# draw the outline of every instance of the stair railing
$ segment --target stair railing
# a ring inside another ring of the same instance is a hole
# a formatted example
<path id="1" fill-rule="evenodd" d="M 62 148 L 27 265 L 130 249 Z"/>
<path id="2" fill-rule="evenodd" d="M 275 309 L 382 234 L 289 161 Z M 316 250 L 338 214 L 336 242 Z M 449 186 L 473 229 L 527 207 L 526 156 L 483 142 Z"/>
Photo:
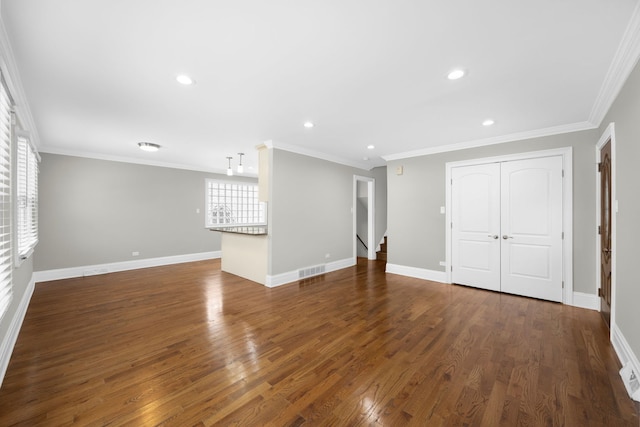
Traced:
<path id="1" fill-rule="evenodd" d="M 359 242 L 364 246 L 365 250 L 368 250 L 368 248 L 366 244 L 364 242 L 357 233 L 356 236 Z"/>

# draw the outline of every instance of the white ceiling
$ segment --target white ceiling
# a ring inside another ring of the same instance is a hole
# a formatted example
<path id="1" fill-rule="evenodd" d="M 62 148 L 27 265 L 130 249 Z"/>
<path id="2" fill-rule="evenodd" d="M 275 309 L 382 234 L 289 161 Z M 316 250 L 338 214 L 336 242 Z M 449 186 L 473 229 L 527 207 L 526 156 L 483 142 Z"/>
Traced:
<path id="1" fill-rule="evenodd" d="M 256 146 L 268 140 L 285 149 L 311 154 L 368 169 L 385 163 L 381 156 L 392 158 L 410 152 L 508 139 L 514 136 L 593 127 L 594 115 L 610 69 L 631 18 L 637 14 L 637 0 L 402 0 L 272 0 L 88 0 L 1 0 L 2 16 L 39 138 L 40 151 L 218 171 L 226 169 L 226 157 L 246 153 L 245 164 L 257 168 Z M 136 148 L 139 141 L 156 142 L 163 147 L 158 153 L 145 153 Z M 465 78 L 451 82 L 445 75 L 456 66 L 469 71 Z M 197 81 L 193 86 L 181 86 L 174 78 L 184 72 Z M 482 127 L 485 118 L 495 119 L 495 126 Z M 308 119 L 316 124 L 311 130 L 302 126 Z"/>

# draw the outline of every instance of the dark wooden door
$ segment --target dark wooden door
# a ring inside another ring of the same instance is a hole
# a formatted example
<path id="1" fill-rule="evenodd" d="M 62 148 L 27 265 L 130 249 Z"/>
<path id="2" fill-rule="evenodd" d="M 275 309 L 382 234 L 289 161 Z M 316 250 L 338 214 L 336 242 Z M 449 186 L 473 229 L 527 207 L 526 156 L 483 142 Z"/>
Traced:
<path id="1" fill-rule="evenodd" d="M 601 257 L 601 284 L 600 295 L 601 313 L 608 326 L 610 326 L 611 306 L 611 259 L 612 255 L 611 238 L 612 210 L 611 183 L 612 172 L 611 167 L 611 143 L 610 140 L 601 148 L 601 163 L 600 167 L 601 189 L 600 217 Z"/>

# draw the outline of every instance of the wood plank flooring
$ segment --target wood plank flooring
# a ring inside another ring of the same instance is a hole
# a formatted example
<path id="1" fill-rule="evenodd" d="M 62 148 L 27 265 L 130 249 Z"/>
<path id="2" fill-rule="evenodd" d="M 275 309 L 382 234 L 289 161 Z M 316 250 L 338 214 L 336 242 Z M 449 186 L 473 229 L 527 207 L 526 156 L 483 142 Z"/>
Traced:
<path id="1" fill-rule="evenodd" d="M 638 426 L 638 417 L 618 375 L 619 364 L 607 338 L 608 331 L 597 312 L 514 296 L 385 274 L 383 262 L 359 260 L 357 266 L 285 286 L 271 289 L 220 271 L 220 262 L 215 260 L 43 283 L 37 285 L 0 393 L 0 426 L 55 426 L 74 425 L 263 426 Z"/>

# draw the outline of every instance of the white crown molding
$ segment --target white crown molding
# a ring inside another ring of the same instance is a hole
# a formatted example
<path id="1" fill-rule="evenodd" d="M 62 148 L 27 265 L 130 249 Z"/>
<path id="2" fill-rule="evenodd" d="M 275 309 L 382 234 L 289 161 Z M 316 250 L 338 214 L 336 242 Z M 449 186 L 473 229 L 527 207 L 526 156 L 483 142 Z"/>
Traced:
<path id="1" fill-rule="evenodd" d="M 264 144 L 269 148 L 274 148 L 319 159 L 356 168 L 364 170 L 370 170 L 380 165 L 367 164 L 350 160 L 340 157 L 327 154 L 313 150 L 296 146 L 269 141 Z"/>
<path id="2" fill-rule="evenodd" d="M 467 149 L 510 142 L 573 132 L 593 129 L 598 127 L 589 122 L 580 122 L 570 124 L 516 133 L 489 138 L 445 145 L 435 146 L 417 150 L 382 156 L 383 160 L 389 161 L 434 154 Z"/>
<path id="3" fill-rule="evenodd" d="M 226 178 L 226 169 L 212 168 L 202 168 L 190 165 L 168 162 L 164 162 L 123 156 L 119 156 L 76 150 L 71 150 L 46 147 L 41 147 L 39 150 L 40 153 L 45 153 L 93 159 L 136 164 L 185 170 L 225 175 Z M 234 173 L 234 177 L 238 177 L 257 178 L 257 173 L 245 173 L 241 175 Z"/>
<path id="4" fill-rule="evenodd" d="M 602 121 L 621 90 L 624 84 L 640 58 L 640 3 L 638 3 L 632 13 L 631 18 L 609 68 L 592 109 L 588 121 L 599 127 Z"/>
<path id="5" fill-rule="evenodd" d="M 40 148 L 40 140 L 37 128 L 28 104 L 13 51 L 11 45 L 2 17 L 0 15 L 0 69 L 10 92 L 15 104 L 15 113 L 24 130 L 30 132 L 30 140 L 37 150 Z"/>

